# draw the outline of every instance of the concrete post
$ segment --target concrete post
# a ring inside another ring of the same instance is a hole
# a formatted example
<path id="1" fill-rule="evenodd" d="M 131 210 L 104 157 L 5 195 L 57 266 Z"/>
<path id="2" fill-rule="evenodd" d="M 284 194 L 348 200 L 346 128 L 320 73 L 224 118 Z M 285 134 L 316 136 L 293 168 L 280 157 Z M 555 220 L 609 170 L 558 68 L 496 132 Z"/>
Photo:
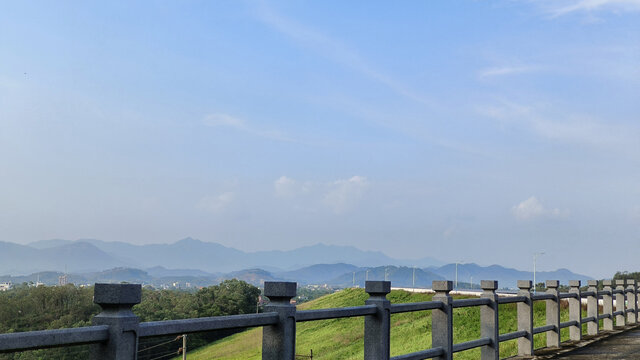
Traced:
<path id="1" fill-rule="evenodd" d="M 634 279 L 626 279 L 627 285 L 627 311 L 628 309 L 627 318 L 627 323 L 631 324 L 635 324 L 637 321 L 637 304 L 636 285 Z"/>
<path id="2" fill-rule="evenodd" d="M 546 283 L 547 290 L 546 292 L 555 296 L 556 299 L 546 300 L 546 319 L 547 325 L 553 325 L 555 330 L 547 331 L 546 333 L 547 343 L 547 347 L 560 347 L 561 342 L 560 333 L 560 310 L 558 293 L 559 281 L 557 280 L 547 280 Z"/>
<path id="3" fill-rule="evenodd" d="M 596 319 L 595 321 L 591 321 L 587 323 L 587 335 L 597 335 L 599 326 L 598 315 L 598 298 L 597 293 L 598 289 L 597 287 L 598 283 L 597 280 L 588 280 L 588 291 L 594 293 L 594 295 L 589 295 L 587 298 L 587 316 L 592 317 Z"/>
<path id="4" fill-rule="evenodd" d="M 608 318 L 603 318 L 603 330 L 607 330 L 610 331 L 614 329 L 613 310 L 613 298 L 612 294 L 613 288 L 612 286 L 614 281 L 610 280 L 602 280 L 603 287 L 603 291 L 608 292 L 608 294 L 603 294 L 602 298 L 603 302 L 603 314 L 608 315 Z"/>
<path id="5" fill-rule="evenodd" d="M 499 360 L 499 329 L 498 306 L 498 296 L 495 291 L 498 287 L 498 281 L 481 280 L 481 287 L 483 290 L 481 297 L 489 299 L 491 302 L 490 304 L 481 306 L 480 320 L 481 322 L 481 337 L 487 337 L 491 339 L 491 344 L 481 347 L 481 360 Z"/>
<path id="6" fill-rule="evenodd" d="M 94 288 L 94 302 L 102 308 L 102 312 L 95 316 L 92 321 L 93 325 L 109 325 L 109 340 L 105 343 L 96 344 L 92 346 L 92 359 L 99 360 L 133 360 L 137 359 L 139 318 L 132 312 L 132 307 L 141 301 L 141 284 L 105 284 L 97 283 Z"/>
<path id="7" fill-rule="evenodd" d="M 365 317 L 364 341 L 364 360 L 375 360 L 380 359 L 388 360 L 390 357 L 390 309 L 391 305 L 389 300 L 385 297 L 391 291 L 391 285 L 390 281 L 365 281 L 365 291 L 369 294 L 369 298 L 365 302 L 366 305 L 375 305 L 377 309 L 376 315 L 370 315 Z"/>
<path id="8" fill-rule="evenodd" d="M 616 326 L 625 326 L 625 316 L 624 312 L 625 308 L 625 297 L 624 290 L 625 280 L 615 280 L 617 290 L 622 292 L 616 294 L 615 299 L 615 308 L 616 312 L 622 311 L 622 313 L 616 316 Z"/>
<path id="9" fill-rule="evenodd" d="M 532 281 L 528 280 L 518 280 L 517 285 L 519 289 L 518 296 L 522 296 L 527 299 L 523 302 L 517 302 L 517 315 L 518 331 L 526 331 L 527 336 L 518 338 L 518 356 L 532 356 L 534 348 L 533 335 L 533 302 L 531 296 Z"/>
<path id="10" fill-rule="evenodd" d="M 453 360 L 453 309 L 452 305 L 453 299 L 449 294 L 453 287 L 452 281 L 432 281 L 432 288 L 436 293 L 432 300 L 442 302 L 443 306 L 441 309 L 436 309 L 432 311 L 432 347 L 440 347 L 444 350 L 444 354 L 433 359 L 442 360 Z"/>
<path id="11" fill-rule="evenodd" d="M 276 312 L 280 315 L 278 324 L 263 327 L 262 356 L 263 360 L 295 360 L 295 346 L 296 324 L 295 317 L 296 309 L 295 305 L 291 304 L 291 299 L 297 295 L 296 282 L 271 282 L 265 281 L 264 286 L 264 295 L 268 297 L 271 302 L 264 309 L 265 312 Z"/>
<path id="12" fill-rule="evenodd" d="M 569 283 L 570 288 L 569 293 L 577 295 L 577 298 L 568 298 L 569 308 L 569 317 L 570 321 L 576 321 L 577 325 L 572 326 L 569 328 L 570 332 L 570 340 L 575 341 L 580 341 L 582 336 L 581 313 L 581 290 L 580 292 L 581 280 L 570 280 Z"/>

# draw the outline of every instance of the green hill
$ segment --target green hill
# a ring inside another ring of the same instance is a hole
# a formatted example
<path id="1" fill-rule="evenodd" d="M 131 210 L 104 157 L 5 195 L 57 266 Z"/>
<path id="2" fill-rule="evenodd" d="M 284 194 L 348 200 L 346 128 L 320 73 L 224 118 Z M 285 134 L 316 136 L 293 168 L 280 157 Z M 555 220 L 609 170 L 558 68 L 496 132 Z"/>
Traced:
<path id="1" fill-rule="evenodd" d="M 297 323 L 296 354 L 307 355 L 313 348 L 314 359 L 363 359 L 364 317 L 328 320 Z M 391 355 L 394 356 L 426 349 L 431 347 L 431 311 L 417 312 L 391 315 Z M 203 348 L 188 353 L 188 359 L 193 360 L 226 359 L 261 359 L 262 328 L 254 328 L 223 339 Z M 299 310 L 355 306 L 363 305 L 368 296 L 363 289 L 347 289 L 322 297 L 299 306 Z M 454 309 L 454 339 L 456 343 L 480 338 L 480 307 L 465 308 Z M 504 333 L 516 331 L 516 304 L 500 305 L 500 333 Z M 392 291 L 387 298 L 393 303 L 400 303 L 428 301 L 432 298 L 431 294 L 410 293 L 403 291 Z M 545 306 L 543 301 L 537 301 L 534 306 L 536 327 L 545 324 Z M 501 357 L 515 356 L 517 347 L 516 340 L 501 343 Z M 479 348 L 455 354 L 455 359 L 479 359 Z M 535 335 L 536 348 L 545 346 L 545 334 Z M 561 321 L 568 321 L 568 310 L 562 306 Z M 568 339 L 568 329 L 563 329 L 563 341 Z"/>

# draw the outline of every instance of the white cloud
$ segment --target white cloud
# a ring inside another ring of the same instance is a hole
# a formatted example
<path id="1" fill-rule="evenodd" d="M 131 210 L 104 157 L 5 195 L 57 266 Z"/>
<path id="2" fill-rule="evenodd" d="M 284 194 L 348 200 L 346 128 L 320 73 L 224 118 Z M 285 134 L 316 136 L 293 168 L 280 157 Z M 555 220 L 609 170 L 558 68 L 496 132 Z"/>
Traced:
<path id="1" fill-rule="evenodd" d="M 562 114 L 558 115 L 542 106 L 529 106 L 505 101 L 501 101 L 497 104 L 481 106 L 476 109 L 480 114 L 499 121 L 505 124 L 513 124 L 523 126 L 539 136 L 559 142 L 581 144 L 603 148 L 616 149 L 636 153 L 638 146 L 638 136 L 640 136 L 640 129 L 632 127 L 603 122 L 589 116 L 573 114 L 566 115 Z"/>
<path id="2" fill-rule="evenodd" d="M 219 213 L 223 211 L 233 202 L 235 198 L 235 194 L 232 192 L 225 192 L 216 196 L 206 196 L 201 199 L 198 204 L 198 207 L 202 209 L 216 213 Z"/>
<path id="3" fill-rule="evenodd" d="M 298 183 L 294 180 L 290 178 L 285 176 L 281 176 L 281 177 L 277 179 L 274 183 L 274 187 L 276 196 L 280 197 L 287 198 L 295 196 L 299 189 Z"/>
<path id="4" fill-rule="evenodd" d="M 342 214 L 353 209 L 361 199 L 369 185 L 369 184 L 366 178 L 361 176 L 354 176 L 349 179 L 343 180 L 338 180 L 329 185 L 330 189 L 324 196 L 323 200 L 324 204 L 331 208 L 334 213 L 338 214 Z"/>
<path id="5" fill-rule="evenodd" d="M 519 220 L 529 220 L 546 217 L 547 218 L 559 218 L 564 217 L 568 215 L 568 211 L 563 211 L 557 208 L 548 209 L 544 207 L 542 203 L 535 197 L 531 195 L 531 197 L 514 206 L 512 209 L 514 216 Z"/>
<path id="6" fill-rule="evenodd" d="M 533 66 L 503 66 L 499 67 L 493 67 L 484 69 L 479 72 L 478 75 L 481 78 L 485 78 L 501 76 L 515 75 L 525 73 L 532 72 L 537 70 L 540 68 Z"/>
<path id="7" fill-rule="evenodd" d="M 539 0 L 534 2 L 543 7 L 551 16 L 556 17 L 578 12 L 589 13 L 606 11 L 615 13 L 632 12 L 640 11 L 640 0 Z"/>
<path id="8" fill-rule="evenodd" d="M 294 140 L 277 131 L 260 129 L 250 125 L 245 120 L 223 113 L 215 113 L 206 115 L 202 121 L 203 124 L 210 127 L 225 127 L 230 128 L 256 136 L 278 141 L 293 142 Z"/>

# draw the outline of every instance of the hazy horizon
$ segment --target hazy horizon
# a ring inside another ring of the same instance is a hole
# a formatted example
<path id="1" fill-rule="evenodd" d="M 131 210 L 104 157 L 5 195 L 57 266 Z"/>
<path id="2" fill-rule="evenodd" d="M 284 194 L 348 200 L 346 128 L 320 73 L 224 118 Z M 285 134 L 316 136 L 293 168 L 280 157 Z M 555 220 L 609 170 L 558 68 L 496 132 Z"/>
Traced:
<path id="1" fill-rule="evenodd" d="M 38 240 L 92 238 L 138 244 L 165 243 L 188 236 L 247 251 L 295 248 L 320 242 L 382 252 L 394 258 L 434 257 L 445 262 L 471 262 L 526 269 L 532 266 L 533 253 L 546 252 L 538 258 L 538 270 L 564 268 L 598 277 L 625 270 L 638 271 L 640 212 L 640 2 L 635 0 L 559 0 L 469 1 L 456 2 L 291 2 L 248 1 L 130 2 L 4 2 L 0 10 L 0 240 L 24 244 Z"/>

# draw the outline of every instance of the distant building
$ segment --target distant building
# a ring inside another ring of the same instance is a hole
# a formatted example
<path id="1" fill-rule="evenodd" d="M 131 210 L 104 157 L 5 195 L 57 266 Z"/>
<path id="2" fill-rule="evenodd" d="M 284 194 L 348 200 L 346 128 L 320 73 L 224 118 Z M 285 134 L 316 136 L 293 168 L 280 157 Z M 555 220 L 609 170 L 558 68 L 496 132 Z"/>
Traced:
<path id="1" fill-rule="evenodd" d="M 3 282 L 5 283 L 0 283 L 0 291 L 6 291 L 11 289 L 12 285 L 12 283 L 10 282 Z"/>
<path id="2" fill-rule="evenodd" d="M 60 286 L 64 286 L 68 284 L 68 278 L 67 274 L 65 274 L 58 277 L 58 285 Z"/>

